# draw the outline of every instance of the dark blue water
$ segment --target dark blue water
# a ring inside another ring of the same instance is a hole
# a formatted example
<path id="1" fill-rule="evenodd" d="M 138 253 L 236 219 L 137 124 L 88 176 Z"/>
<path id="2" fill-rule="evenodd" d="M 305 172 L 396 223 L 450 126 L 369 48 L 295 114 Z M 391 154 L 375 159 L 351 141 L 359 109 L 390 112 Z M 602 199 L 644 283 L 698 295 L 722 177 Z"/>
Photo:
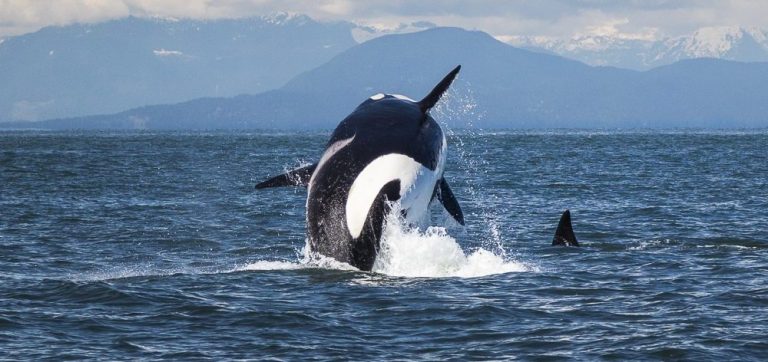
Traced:
<path id="1" fill-rule="evenodd" d="M 464 209 L 468 226 L 416 231 L 388 225 L 388 254 L 373 273 L 355 271 L 327 260 L 316 261 L 303 255 L 305 189 L 252 190 L 255 183 L 286 168 L 317 159 L 328 134 L 190 133 L 10 133 L 0 133 L 0 359 L 215 359 L 456 359 L 647 359 L 766 360 L 768 354 L 768 132 L 685 133 L 537 132 L 488 133 L 460 132 L 449 139 L 451 146 L 446 174 Z M 581 248 L 549 247 L 561 211 L 569 207 Z M 446 215 L 435 206 L 432 223 L 442 226 Z"/>

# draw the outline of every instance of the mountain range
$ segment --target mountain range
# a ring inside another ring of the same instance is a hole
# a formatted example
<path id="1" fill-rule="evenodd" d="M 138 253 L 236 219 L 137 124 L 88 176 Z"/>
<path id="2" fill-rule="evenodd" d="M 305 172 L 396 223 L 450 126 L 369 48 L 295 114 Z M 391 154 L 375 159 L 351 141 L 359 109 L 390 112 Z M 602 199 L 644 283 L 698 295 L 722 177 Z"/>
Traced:
<path id="1" fill-rule="evenodd" d="M 471 125 L 487 128 L 561 128 L 726 127 L 768 127 L 768 63 L 745 63 L 712 59 L 687 60 L 641 72 L 611 67 L 596 67 L 554 55 L 517 48 L 499 41 L 486 33 L 455 28 L 433 28 L 421 32 L 383 36 L 349 48 L 321 66 L 300 74 L 278 89 L 254 95 L 244 95 L 228 98 L 204 98 L 176 104 L 142 107 L 111 115 L 71 118 L 26 124 L 5 124 L 4 127 L 68 128 L 181 129 L 274 128 L 285 129 L 332 128 L 359 103 L 377 92 L 399 93 L 418 99 L 425 95 L 443 75 L 459 63 L 464 67 L 438 114 L 438 118 L 453 126 L 463 127 Z"/>
<path id="2" fill-rule="evenodd" d="M 531 50 L 552 53 L 598 66 L 612 66 L 629 69 L 645 70 L 664 65 L 668 65 L 681 60 L 701 58 L 712 58 L 748 62 L 768 62 L 768 31 L 758 28 L 731 27 L 707 27 L 699 29 L 688 35 L 658 39 L 634 36 L 618 33 L 597 35 L 593 34 L 579 35 L 569 38 L 557 38 L 538 36 L 516 36 L 504 38 L 509 44 Z"/>
<path id="3" fill-rule="evenodd" d="M 514 47 L 483 32 L 413 23 L 409 27 L 429 30 L 382 36 L 357 44 L 353 34 L 362 31 L 374 35 L 376 29 L 364 29 L 350 23 L 321 23 L 301 15 L 278 14 L 273 16 L 235 20 L 200 21 L 167 19 L 128 18 L 99 24 L 44 28 L 36 33 L 10 38 L 0 44 L 0 122 L 0 128 L 98 128 L 143 129 L 300 128 L 331 128 L 365 98 L 379 92 L 401 93 L 418 100 L 449 70 L 462 63 L 463 70 L 448 96 L 435 111 L 448 125 L 504 128 L 567 127 L 768 127 L 768 107 L 764 99 L 768 91 L 768 63 L 727 61 L 715 59 L 687 59 L 642 71 L 590 65 L 557 55 L 553 50 Z M 711 40 L 719 37 L 705 32 L 691 38 L 675 39 L 677 54 L 667 47 L 665 53 L 681 58 L 698 55 L 747 56 L 747 45 L 735 47 L 733 42 L 763 44 L 757 29 L 747 33 L 741 28 L 720 44 Z M 608 37 L 593 51 L 612 49 Z M 758 50 L 751 55 L 760 60 Z"/>
<path id="4" fill-rule="evenodd" d="M 357 44 L 351 35 L 352 23 L 321 23 L 302 15 L 276 14 L 257 18 L 205 21 L 131 17 L 102 23 L 47 27 L 33 33 L 9 38 L 0 43 L 0 121 L 27 121 L 115 112 L 138 106 L 182 101 L 205 96 L 233 96 L 246 93 L 253 94 L 280 87 L 294 76 L 324 63 L 341 52 Z"/>

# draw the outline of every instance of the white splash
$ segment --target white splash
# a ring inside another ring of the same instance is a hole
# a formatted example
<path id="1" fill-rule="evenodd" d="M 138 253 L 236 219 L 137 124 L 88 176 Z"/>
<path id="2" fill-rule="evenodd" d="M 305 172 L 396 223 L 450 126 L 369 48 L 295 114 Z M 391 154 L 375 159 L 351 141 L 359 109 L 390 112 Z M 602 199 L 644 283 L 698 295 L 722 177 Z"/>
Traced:
<path id="1" fill-rule="evenodd" d="M 447 233 L 445 228 L 433 226 L 423 230 L 406 226 L 401 218 L 397 217 L 400 212 L 392 212 L 388 218 L 383 233 L 379 253 L 373 268 L 374 272 L 392 276 L 413 277 L 455 277 L 468 278 L 513 272 L 536 271 L 534 266 L 511 260 L 506 260 L 501 256 L 484 249 L 480 248 L 467 255 L 462 249 L 456 240 Z"/>

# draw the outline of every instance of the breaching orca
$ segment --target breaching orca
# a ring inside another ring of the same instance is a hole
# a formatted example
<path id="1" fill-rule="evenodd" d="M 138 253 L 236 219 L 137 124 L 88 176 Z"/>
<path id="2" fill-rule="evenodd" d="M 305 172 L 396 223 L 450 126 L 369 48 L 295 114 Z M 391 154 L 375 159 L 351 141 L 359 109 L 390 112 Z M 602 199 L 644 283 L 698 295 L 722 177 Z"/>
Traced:
<path id="1" fill-rule="evenodd" d="M 570 212 L 567 208 L 561 217 L 558 225 L 552 242 L 552 246 L 574 246 L 578 247 L 579 245 L 572 228 Z"/>
<path id="2" fill-rule="evenodd" d="M 430 116 L 429 111 L 440 99 L 460 70 L 459 65 L 437 84 L 425 98 L 417 102 L 401 95 L 377 94 L 364 101 L 335 128 L 318 162 L 269 179 L 256 185 L 256 189 L 293 185 L 307 186 L 306 217 L 310 251 L 353 265 L 362 270 L 371 270 L 378 251 L 385 218 L 390 209 L 389 202 L 397 202 L 407 222 L 417 222 L 427 211 L 431 201 L 436 197 L 456 221 L 463 225 L 464 221 L 460 206 L 443 175 L 447 146 L 445 136 L 439 124 Z"/>

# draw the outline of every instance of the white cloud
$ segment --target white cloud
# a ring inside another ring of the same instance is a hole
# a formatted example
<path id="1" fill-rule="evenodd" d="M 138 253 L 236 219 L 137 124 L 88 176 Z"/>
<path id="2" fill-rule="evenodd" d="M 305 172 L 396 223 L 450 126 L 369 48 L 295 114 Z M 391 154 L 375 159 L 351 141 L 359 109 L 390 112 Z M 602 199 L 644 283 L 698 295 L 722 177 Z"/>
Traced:
<path id="1" fill-rule="evenodd" d="M 414 1 L 398 0 L 376 1 L 344 0 L 94 0 L 0 0 L 0 37 L 33 31 L 47 25 L 62 25 L 78 22 L 97 22 L 131 15 L 182 18 L 209 19 L 257 16 L 279 11 L 305 14 L 320 20 L 345 20 L 376 27 L 391 28 L 420 21 L 428 21 L 441 25 L 483 30 L 500 37 L 519 35 L 533 35 L 567 37 L 590 32 L 613 32 L 629 36 L 679 35 L 706 26 L 736 25 L 747 26 L 766 26 L 765 20 L 768 16 L 768 1 L 760 0 L 542 0 L 529 2 L 500 0 L 426 0 Z"/>
<path id="2" fill-rule="evenodd" d="M 153 50 L 153 54 L 157 56 L 164 57 L 168 57 L 175 56 L 177 57 L 184 56 L 184 53 L 180 51 L 172 50 L 167 50 L 162 48 L 160 49 Z"/>
<path id="3" fill-rule="evenodd" d="M 65 25 L 80 22 L 84 23 L 95 22 L 122 17 L 129 15 L 129 10 L 124 2 L 115 0 L 65 0 L 47 1 L 25 0 L 0 0 L 0 36 L 15 35 L 36 30 L 44 26 L 57 25 Z"/>

